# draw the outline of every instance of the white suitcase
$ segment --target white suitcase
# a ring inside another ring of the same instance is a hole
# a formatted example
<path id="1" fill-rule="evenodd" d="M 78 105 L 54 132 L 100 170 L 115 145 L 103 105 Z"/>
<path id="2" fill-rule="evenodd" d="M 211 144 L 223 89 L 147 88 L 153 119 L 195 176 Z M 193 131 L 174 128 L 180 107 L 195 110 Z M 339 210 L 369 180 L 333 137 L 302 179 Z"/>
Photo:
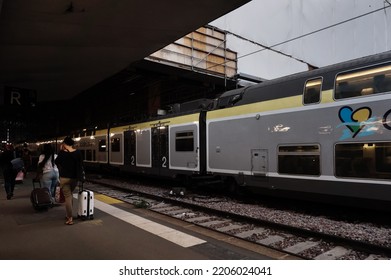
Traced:
<path id="1" fill-rule="evenodd" d="M 78 217 L 84 220 L 87 219 L 93 219 L 94 217 L 94 194 L 92 191 L 86 190 L 80 190 L 78 194 Z"/>

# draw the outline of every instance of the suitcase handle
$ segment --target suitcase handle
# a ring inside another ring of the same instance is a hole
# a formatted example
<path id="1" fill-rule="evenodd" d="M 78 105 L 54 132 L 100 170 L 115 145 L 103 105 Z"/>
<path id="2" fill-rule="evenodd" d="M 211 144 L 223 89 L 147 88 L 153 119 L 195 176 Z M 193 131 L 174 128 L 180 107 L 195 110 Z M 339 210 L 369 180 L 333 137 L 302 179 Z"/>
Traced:
<path id="1" fill-rule="evenodd" d="M 35 183 L 38 183 L 41 189 L 41 182 L 39 178 L 33 178 L 32 181 L 33 185 L 32 183 L 33 187 L 34 190 L 35 188 Z"/>
<path id="2" fill-rule="evenodd" d="M 84 191 L 84 183 L 81 181 L 80 180 L 78 185 L 79 189 L 79 193 L 80 192 Z"/>

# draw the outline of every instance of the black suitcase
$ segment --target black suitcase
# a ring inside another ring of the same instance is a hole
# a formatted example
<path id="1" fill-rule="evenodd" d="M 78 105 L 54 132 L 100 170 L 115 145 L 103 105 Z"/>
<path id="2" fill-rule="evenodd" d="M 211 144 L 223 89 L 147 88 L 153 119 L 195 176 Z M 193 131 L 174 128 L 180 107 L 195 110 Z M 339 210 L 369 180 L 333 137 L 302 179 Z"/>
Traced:
<path id="1" fill-rule="evenodd" d="M 52 202 L 49 191 L 45 188 L 42 188 L 39 180 L 35 179 L 33 179 L 33 189 L 30 196 L 31 202 L 35 210 L 46 210 L 50 207 L 52 206 Z M 34 186 L 38 182 L 39 186 L 39 187 Z"/>

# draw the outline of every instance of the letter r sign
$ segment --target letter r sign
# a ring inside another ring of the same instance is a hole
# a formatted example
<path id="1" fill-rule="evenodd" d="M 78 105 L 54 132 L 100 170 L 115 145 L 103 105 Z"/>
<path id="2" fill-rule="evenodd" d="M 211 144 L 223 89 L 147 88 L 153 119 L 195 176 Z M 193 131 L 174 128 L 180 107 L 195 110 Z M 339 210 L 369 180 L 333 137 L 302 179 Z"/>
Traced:
<path id="1" fill-rule="evenodd" d="M 5 86 L 4 91 L 4 105 L 7 106 L 16 107 L 20 107 L 35 106 L 37 97 L 36 91 L 31 89 L 26 89 L 22 88 L 12 87 Z"/>
<path id="2" fill-rule="evenodd" d="M 21 93 L 18 91 L 12 90 L 10 94 L 10 105 L 16 105 L 21 106 L 22 104 L 21 97 Z"/>

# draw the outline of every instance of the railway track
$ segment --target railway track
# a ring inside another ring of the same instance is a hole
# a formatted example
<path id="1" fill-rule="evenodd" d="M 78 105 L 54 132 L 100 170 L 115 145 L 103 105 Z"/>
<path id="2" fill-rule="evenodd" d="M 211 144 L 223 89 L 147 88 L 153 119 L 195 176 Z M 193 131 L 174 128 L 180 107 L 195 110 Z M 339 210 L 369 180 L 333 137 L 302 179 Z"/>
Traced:
<path id="1" fill-rule="evenodd" d="M 166 188 L 161 188 L 107 179 L 89 180 L 86 187 L 92 190 L 144 208 L 179 219 L 232 236 L 250 241 L 255 244 L 264 246 L 306 259 L 316 259 L 320 260 L 335 259 L 343 259 L 347 260 L 356 259 L 391 259 L 391 247 L 383 244 L 377 240 L 372 241 L 349 238 L 338 234 L 338 230 L 341 226 L 340 222 L 335 222 L 335 233 L 331 234 L 327 232 L 313 230 L 300 226 L 295 226 L 275 220 L 269 216 L 278 215 L 285 215 L 277 209 L 270 209 L 266 212 L 268 217 L 243 213 L 244 205 L 225 197 L 214 197 L 198 195 L 181 195 L 182 189 L 170 190 Z M 391 241 L 391 229 L 386 228 L 385 233 Z M 295 219 L 295 215 L 287 211 L 288 219 Z M 308 217 L 308 223 L 311 223 L 311 217 Z M 375 226 L 370 230 L 376 230 Z M 256 212 L 250 210 L 246 212 Z M 320 217 L 312 217 L 316 219 Z"/>

